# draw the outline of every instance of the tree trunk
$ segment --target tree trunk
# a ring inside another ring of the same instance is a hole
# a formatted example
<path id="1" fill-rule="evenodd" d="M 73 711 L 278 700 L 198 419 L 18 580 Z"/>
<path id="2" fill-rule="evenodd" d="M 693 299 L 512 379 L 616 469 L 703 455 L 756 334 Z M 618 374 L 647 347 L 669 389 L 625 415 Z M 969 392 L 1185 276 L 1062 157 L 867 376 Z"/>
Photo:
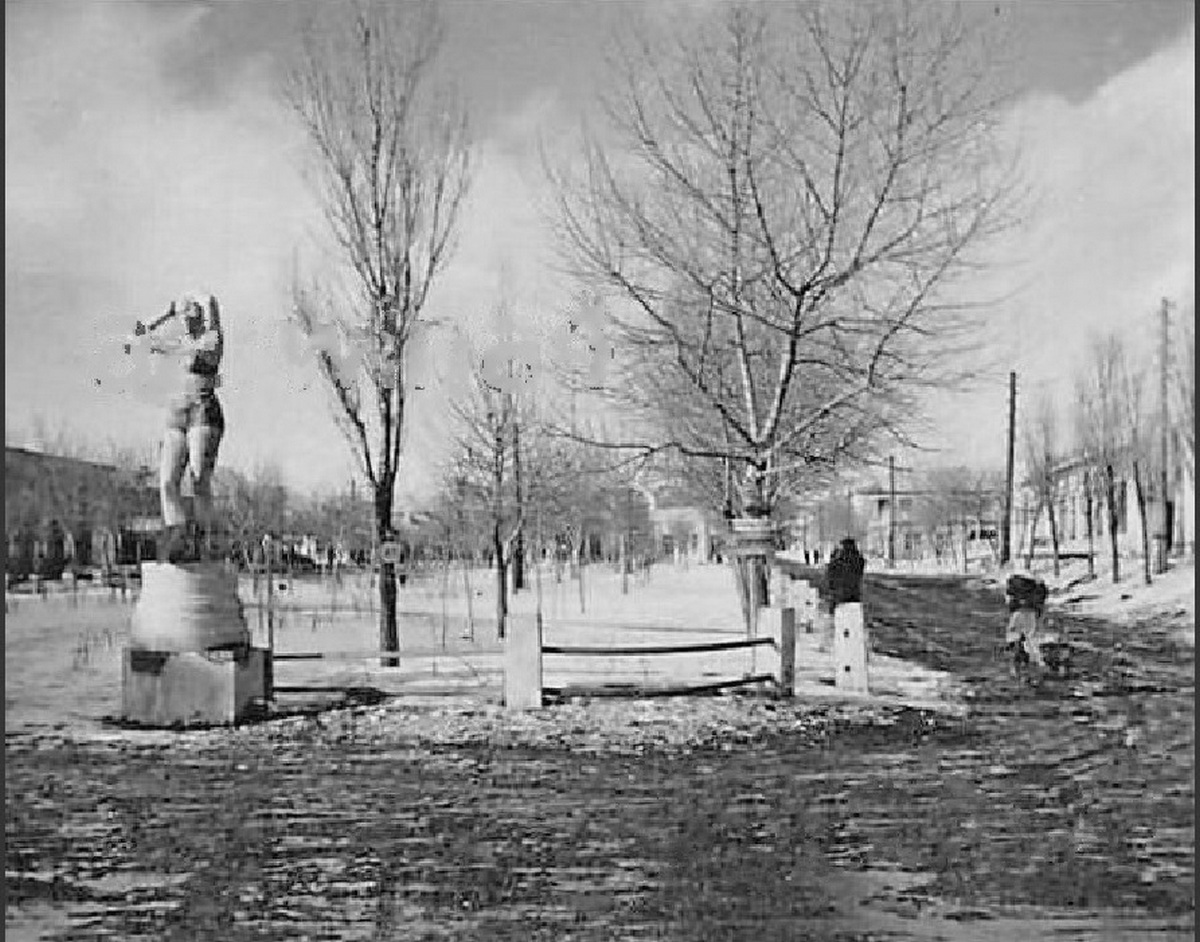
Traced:
<path id="1" fill-rule="evenodd" d="M 585 614 L 586 606 L 586 594 L 584 582 L 584 565 L 583 546 L 581 545 L 578 554 L 578 566 L 577 571 L 578 579 L 580 610 L 581 614 Z"/>
<path id="2" fill-rule="evenodd" d="M 735 585 L 743 615 L 744 624 L 746 628 L 747 638 L 751 638 L 752 626 L 752 619 L 751 596 L 747 571 L 743 558 L 736 554 L 736 552 L 731 552 L 728 557 L 735 576 Z"/>
<path id="3" fill-rule="evenodd" d="M 507 568 L 499 523 L 495 522 L 493 529 L 493 549 L 496 571 L 497 609 L 497 636 L 500 640 L 506 637 L 506 620 L 508 607 L 507 590 Z"/>
<path id="4" fill-rule="evenodd" d="M 757 632 L 759 608 L 769 603 L 768 569 L 766 557 L 755 555 L 742 558 L 746 590 L 747 622 L 747 636 L 751 639 L 757 637 Z"/>
<path id="5" fill-rule="evenodd" d="M 514 594 L 526 588 L 526 558 L 523 525 L 519 523 L 519 527 L 514 543 L 511 562 L 513 573 L 513 590 Z M 513 428 L 514 450 L 513 456 L 516 512 L 518 521 L 524 521 L 524 503 L 525 497 L 522 485 L 522 469 L 519 424 L 514 418 Z"/>
<path id="6" fill-rule="evenodd" d="M 472 591 L 469 574 L 469 569 L 470 561 L 469 557 L 465 556 L 462 560 L 462 570 L 467 613 L 467 620 L 468 634 L 471 641 L 474 641 L 474 629 L 473 606 Z"/>
<path id="7" fill-rule="evenodd" d="M 622 594 L 627 595 L 629 590 L 628 579 L 630 570 L 629 561 L 629 540 L 627 534 L 622 534 L 620 548 L 620 556 L 619 561 L 622 580 Z"/>
<path id="8" fill-rule="evenodd" d="M 1120 579 L 1118 531 L 1118 523 L 1116 501 L 1115 473 L 1112 464 L 1106 464 L 1105 469 L 1105 478 L 1112 566 L 1112 581 L 1115 585 Z"/>
<path id="9" fill-rule="evenodd" d="M 968 554 L 969 534 L 969 524 L 964 521 L 960 523 L 961 529 L 962 567 L 963 574 L 969 573 L 969 558 Z"/>
<path id="10" fill-rule="evenodd" d="M 1094 579 L 1095 575 L 1094 514 L 1094 508 L 1092 490 L 1092 483 L 1089 475 L 1085 482 L 1085 501 L 1086 531 L 1088 546 L 1088 572 L 1089 578 Z"/>
<path id="11" fill-rule="evenodd" d="M 1026 569 L 1032 570 L 1035 547 L 1037 525 L 1042 509 L 1042 504 L 1040 500 L 1036 507 L 1031 521 L 1026 562 Z"/>
<path id="12" fill-rule="evenodd" d="M 1050 530 L 1051 534 L 1053 561 L 1053 570 L 1056 578 L 1060 575 L 1059 541 L 1058 537 L 1057 522 L 1054 507 L 1054 502 L 1053 497 L 1047 498 L 1047 507 Z"/>
<path id="13" fill-rule="evenodd" d="M 380 649 L 384 652 L 399 652 L 399 635 L 396 611 L 397 603 L 396 571 L 394 563 L 380 560 L 379 573 L 379 623 Z M 375 495 L 375 520 L 377 539 L 380 546 L 392 537 L 392 483 L 387 480 L 380 480 Z M 397 656 L 386 656 L 381 659 L 381 667 L 398 667 L 400 662 Z"/>
<path id="14" fill-rule="evenodd" d="M 1146 585 L 1152 585 L 1152 564 L 1150 550 L 1149 523 L 1147 518 L 1145 493 L 1141 478 L 1139 461 L 1134 460 L 1132 466 L 1136 499 L 1139 511 L 1141 535 L 1144 580 Z"/>
<path id="15" fill-rule="evenodd" d="M 513 587 L 514 594 L 521 590 L 527 588 L 525 551 L 523 531 L 519 531 L 515 539 L 512 553 Z"/>
<path id="16" fill-rule="evenodd" d="M 442 607 L 441 634 L 441 648 L 445 651 L 447 644 L 448 618 L 448 598 L 450 590 L 451 567 L 452 563 L 450 553 L 447 551 L 442 553 L 443 571 L 441 594 Z M 446 545 L 449 546 L 449 538 L 447 534 Z"/>

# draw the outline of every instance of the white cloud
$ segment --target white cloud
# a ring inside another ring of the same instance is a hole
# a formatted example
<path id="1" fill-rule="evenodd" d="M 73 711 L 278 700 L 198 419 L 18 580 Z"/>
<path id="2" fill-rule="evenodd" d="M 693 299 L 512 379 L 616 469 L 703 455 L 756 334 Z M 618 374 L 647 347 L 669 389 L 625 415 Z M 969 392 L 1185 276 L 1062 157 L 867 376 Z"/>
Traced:
<path id="1" fill-rule="evenodd" d="M 22 411 L 62 409 L 74 424 L 126 441 L 158 435 L 159 410 L 113 376 L 112 361 L 120 354 L 112 336 L 131 329 L 135 317 L 150 319 L 187 288 L 207 287 L 221 299 L 227 336 L 224 396 L 230 426 L 222 461 L 245 465 L 274 456 L 301 482 L 314 470 L 342 475 L 320 435 L 334 432 L 321 396 L 303 388 L 313 377 L 272 368 L 270 343 L 287 304 L 286 277 L 293 247 L 313 216 L 295 165 L 297 135 L 274 100 L 266 61 L 248 60 L 231 80 L 232 94 L 214 106 L 186 101 L 162 75 L 168 56 L 202 29 L 205 8 L 123 4 L 74 4 L 26 10 L 10 20 L 6 67 L 6 377 L 7 416 L 20 420 Z M 295 412 L 305 412 L 304 422 L 286 421 Z"/>
<path id="2" fill-rule="evenodd" d="M 1017 290 L 994 333 L 1007 337 L 992 387 L 973 397 L 974 407 L 955 397 L 936 409 L 938 423 L 957 457 L 1002 463 L 1007 390 L 1006 369 L 1018 371 L 1023 406 L 1045 392 L 1068 406 L 1075 372 L 1087 355 L 1089 332 L 1118 331 L 1140 354 L 1152 354 L 1160 299 L 1190 297 L 1194 280 L 1194 31 L 1112 79 L 1077 105 L 1053 96 L 1030 97 L 1016 105 L 1010 125 L 1021 141 L 1034 192 L 1032 227 L 1021 234 L 1016 265 L 1008 246 L 1005 289 Z M 991 413 L 995 422 L 979 421 Z"/>

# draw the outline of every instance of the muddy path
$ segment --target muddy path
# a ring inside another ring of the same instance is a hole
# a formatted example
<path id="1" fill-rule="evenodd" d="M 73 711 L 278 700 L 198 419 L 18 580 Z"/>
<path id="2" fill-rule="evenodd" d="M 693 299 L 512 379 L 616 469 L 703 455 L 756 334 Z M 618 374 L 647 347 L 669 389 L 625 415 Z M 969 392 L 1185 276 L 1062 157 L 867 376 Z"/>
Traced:
<path id="1" fill-rule="evenodd" d="M 1192 656 L 1157 635 L 1076 619 L 1068 629 L 1083 651 L 1074 679 L 1037 688 L 1017 684 L 993 651 L 1005 618 L 999 598 L 952 580 L 875 580 L 868 599 L 874 649 L 953 671 L 971 683 L 971 708 L 966 719 L 946 719 L 912 710 L 873 709 L 856 716 L 803 704 L 754 707 L 772 723 L 679 748 L 643 747 L 624 729 L 582 740 L 528 739 L 508 749 L 474 741 L 442 746 L 405 732 L 403 711 L 372 709 L 295 720 L 200 740 L 47 742 L 11 737 L 6 742 L 6 919 L 10 938 L 129 939 L 895 939 L 1191 937 L 1194 920 L 1194 729 Z M 680 723 L 704 705 L 682 700 L 655 709 L 679 711 Z"/>

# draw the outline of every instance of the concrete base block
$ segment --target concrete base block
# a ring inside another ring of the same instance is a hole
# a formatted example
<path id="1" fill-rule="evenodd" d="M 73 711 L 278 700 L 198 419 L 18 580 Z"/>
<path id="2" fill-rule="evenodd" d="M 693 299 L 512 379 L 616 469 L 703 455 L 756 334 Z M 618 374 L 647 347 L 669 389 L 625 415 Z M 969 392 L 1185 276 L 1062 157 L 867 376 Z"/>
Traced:
<path id="1" fill-rule="evenodd" d="M 840 603 L 834 611 L 833 658 L 835 685 L 838 689 L 868 693 L 867 644 L 864 615 L 862 603 Z"/>
<path id="2" fill-rule="evenodd" d="M 123 666 L 123 716 L 125 720 L 151 726 L 227 725 L 237 722 L 246 715 L 254 701 L 264 699 L 268 653 L 264 648 L 245 648 L 199 652 L 160 652 L 131 648 L 125 650 Z"/>
<path id="3" fill-rule="evenodd" d="M 519 617 L 510 616 L 507 627 L 507 635 L 504 642 L 504 706 L 510 710 L 540 709 L 543 704 L 542 630 L 539 618 Z"/>

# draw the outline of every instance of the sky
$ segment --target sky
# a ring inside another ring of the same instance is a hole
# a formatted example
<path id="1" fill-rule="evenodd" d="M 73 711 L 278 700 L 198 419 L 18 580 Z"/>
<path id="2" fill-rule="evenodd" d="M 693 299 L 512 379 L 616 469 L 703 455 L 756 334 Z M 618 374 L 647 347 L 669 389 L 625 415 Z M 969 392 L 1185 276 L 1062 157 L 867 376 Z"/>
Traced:
<path id="1" fill-rule="evenodd" d="M 59 430 L 96 445 L 108 441 L 150 449 L 159 431 L 161 408 L 153 390 L 124 376 L 119 343 L 137 318 L 149 319 L 188 289 L 208 289 L 220 298 L 226 341 L 222 398 L 229 424 L 220 463 L 243 470 L 274 463 L 298 490 L 342 488 L 356 471 L 350 452 L 332 420 L 329 396 L 287 332 L 288 284 L 298 246 L 311 242 L 320 220 L 304 175 L 303 139 L 277 97 L 278 80 L 304 8 L 275 2 L 68 2 L 11 0 L 5 4 L 6 138 L 5 417 L 8 442 L 37 445 L 35 429 Z M 1067 397 L 1090 331 L 1117 329 L 1138 345 L 1153 337 L 1161 297 L 1182 303 L 1194 293 L 1194 11 L 1185 0 L 973 3 L 967 15 L 995 19 L 1011 33 L 1004 69 L 1015 94 L 1004 127 L 1022 147 L 1038 212 L 990 277 L 1005 295 L 980 384 L 929 401 L 930 428 L 921 434 L 939 462 L 1003 465 L 1008 370 L 1018 371 L 1021 405 L 1043 394 Z M 474 133 L 474 178 L 453 261 L 431 295 L 428 314 L 472 334 L 485 322 L 500 291 L 513 303 L 518 334 L 555 343 L 561 337 L 573 287 L 562 278 L 544 215 L 547 193 L 536 142 L 570 142 L 605 81 L 605 38 L 632 10 L 626 3 L 451 0 L 441 5 L 448 32 L 442 67 L 465 97 Z M 414 364 L 413 421 L 408 431 L 402 492 L 414 502 L 428 491 L 445 438 L 444 398 L 463 375 L 465 354 L 446 328 L 423 336 Z M 651 17 L 709 16 L 708 0 L 652 1 L 641 8 Z"/>

